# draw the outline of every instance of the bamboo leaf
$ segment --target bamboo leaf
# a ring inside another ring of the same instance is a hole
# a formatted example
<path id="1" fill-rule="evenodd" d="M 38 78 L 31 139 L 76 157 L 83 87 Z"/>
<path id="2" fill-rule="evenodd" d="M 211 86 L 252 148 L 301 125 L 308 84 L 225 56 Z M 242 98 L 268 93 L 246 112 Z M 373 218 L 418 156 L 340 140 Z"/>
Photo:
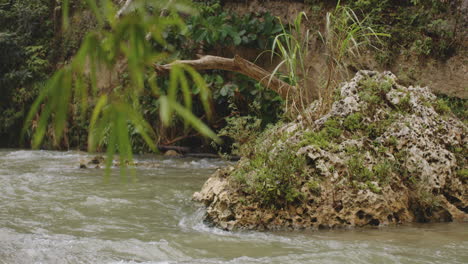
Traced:
<path id="1" fill-rule="evenodd" d="M 149 123 L 145 121 L 143 117 L 139 113 L 128 106 L 125 106 L 125 110 L 124 111 L 128 114 L 129 120 L 135 127 L 137 131 L 145 141 L 151 149 L 152 150 L 156 152 L 158 151 L 154 142 L 155 142 L 156 138 L 156 134 Z"/>
<path id="2" fill-rule="evenodd" d="M 168 126 L 170 122 L 171 118 L 171 106 L 172 106 L 169 102 L 168 98 L 166 96 L 162 96 L 159 98 L 160 106 L 160 116 L 161 120 L 165 126 Z"/>
<path id="3" fill-rule="evenodd" d="M 68 30 L 69 24 L 69 0 L 63 0 L 62 5 L 62 23 L 64 31 Z"/>
<path id="4" fill-rule="evenodd" d="M 97 121 L 100 114 L 107 103 L 107 95 L 102 95 L 98 100 L 92 114 L 89 127 L 90 132 L 88 140 L 88 147 L 89 145 L 91 151 L 94 151 L 97 144 L 96 135 L 96 133 L 94 132 Z"/>
<path id="5" fill-rule="evenodd" d="M 104 21 L 104 19 L 95 1 L 96 0 L 85 0 L 88 6 L 91 10 L 96 18 L 99 24 L 99 25 L 103 25 Z"/>
<path id="6" fill-rule="evenodd" d="M 185 70 L 189 73 L 195 84 L 199 89 L 200 91 L 200 95 L 203 106 L 206 113 L 209 119 L 211 119 L 212 115 L 212 113 L 210 105 L 211 93 L 210 89 L 208 88 L 202 76 L 196 71 L 193 68 L 186 65 L 183 65 Z"/>
<path id="7" fill-rule="evenodd" d="M 221 139 L 207 126 L 192 113 L 176 102 L 171 102 L 171 104 L 175 111 L 189 123 L 198 131 L 203 135 L 213 139 L 216 143 L 221 143 Z"/>

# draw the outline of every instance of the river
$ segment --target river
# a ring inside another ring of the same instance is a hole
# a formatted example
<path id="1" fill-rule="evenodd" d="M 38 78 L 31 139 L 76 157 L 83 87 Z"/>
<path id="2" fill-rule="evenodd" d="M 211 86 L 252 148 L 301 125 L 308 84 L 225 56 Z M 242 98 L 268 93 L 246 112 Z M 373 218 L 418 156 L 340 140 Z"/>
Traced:
<path id="1" fill-rule="evenodd" d="M 112 169 L 111 176 L 106 180 L 103 169 L 79 169 L 80 162 L 93 156 L 80 152 L 28 151 L 23 150 L 0 150 L 0 263 L 10 264 L 53 263 L 265 263 L 468 263 L 468 223 L 424 224 L 370 229 L 282 232 L 227 232 L 203 224 L 203 208 L 191 201 L 191 195 L 200 189 L 204 182 L 216 168 L 226 165 L 225 161 L 198 159 L 169 159 L 158 156 L 138 156 L 135 160 L 148 166 L 138 166 L 135 178 L 123 179 L 119 173 L 119 169 Z"/>

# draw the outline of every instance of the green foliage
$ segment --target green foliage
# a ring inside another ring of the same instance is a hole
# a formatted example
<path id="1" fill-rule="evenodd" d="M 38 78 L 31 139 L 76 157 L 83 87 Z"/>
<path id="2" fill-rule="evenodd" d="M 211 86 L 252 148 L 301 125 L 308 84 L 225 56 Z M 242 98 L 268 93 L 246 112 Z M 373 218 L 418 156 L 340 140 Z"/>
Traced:
<path id="1" fill-rule="evenodd" d="M 377 80 L 371 76 L 360 81 L 359 85 L 361 88 L 358 93 L 358 94 L 363 101 L 367 102 L 366 108 L 364 111 L 366 115 L 371 116 L 375 114 L 375 110 L 382 106 L 382 104 L 387 104 L 386 94 L 390 91 L 394 84 L 392 80 L 389 79 L 385 80 Z M 409 93 L 405 92 L 404 96 L 400 99 L 399 103 L 395 106 L 399 112 L 403 113 L 407 113 L 411 111 L 412 107 L 410 102 L 411 98 Z M 392 120 L 392 117 L 388 117 L 387 121 L 388 120 Z M 386 123 L 386 121 L 383 122 Z"/>
<path id="2" fill-rule="evenodd" d="M 272 56 L 276 55 L 282 60 L 273 71 L 273 75 L 277 75 L 281 78 L 285 79 L 297 89 L 287 101 L 285 113 L 290 113 L 293 117 L 299 113 L 308 114 L 305 110 L 317 94 L 320 101 L 319 115 L 326 113 L 333 101 L 333 92 L 339 81 L 341 81 L 347 71 L 346 59 L 359 57 L 363 48 L 376 47 L 376 43 L 380 43 L 380 37 L 386 37 L 390 35 L 376 32 L 369 26 L 364 23 L 365 19 L 359 19 L 352 9 L 338 1 L 334 10 L 327 13 L 326 20 L 325 33 L 317 32 L 324 43 L 327 59 L 326 84 L 323 86 L 319 79 L 311 80 L 309 60 L 311 33 L 309 29 L 303 30 L 303 24 L 307 17 L 304 12 L 299 13 L 292 24 L 287 27 L 281 24 L 282 32 L 275 37 L 271 50 Z M 309 119 L 317 118 L 317 116 L 305 116 Z M 280 73 L 281 68 L 285 69 L 284 73 Z"/>
<path id="3" fill-rule="evenodd" d="M 166 45 L 154 44 L 156 49 L 170 53 L 167 60 L 180 59 L 191 59 L 197 54 L 204 51 L 215 52 L 224 56 L 234 56 L 230 52 L 236 47 L 246 48 L 260 52 L 270 43 L 280 28 L 278 21 L 268 13 L 239 15 L 223 10 L 219 1 L 201 1 L 195 4 L 200 13 L 188 16 L 185 21 L 187 25 L 186 29 L 182 31 L 169 27 L 165 36 Z M 233 116 L 251 116 L 262 120 L 262 127 L 279 119 L 282 112 L 282 99 L 277 93 L 265 88 L 255 81 L 242 75 L 213 70 L 202 75 L 213 94 L 212 98 L 214 112 L 217 118 Z M 197 95 L 198 89 L 193 86 L 192 93 Z M 201 112 L 194 109 L 196 115 L 203 116 Z M 194 99 L 193 106 L 199 105 L 198 101 Z M 166 84 L 159 84 L 163 89 Z M 228 105 L 233 107 L 226 107 Z"/>
<path id="4" fill-rule="evenodd" d="M 373 166 L 372 170 L 374 175 L 379 183 L 386 184 L 390 183 L 391 174 L 394 169 L 394 163 L 386 160 L 384 161 L 374 166 Z"/>
<path id="5" fill-rule="evenodd" d="M 354 184 L 359 185 L 359 183 L 365 183 L 365 186 L 375 193 L 380 193 L 381 189 L 372 182 L 376 182 L 380 185 L 386 185 L 390 182 L 392 173 L 394 169 L 393 163 L 388 161 L 384 161 L 373 166 L 366 165 L 365 159 L 362 154 L 355 154 L 349 159 L 347 163 L 347 167 L 349 178 Z"/>
<path id="6" fill-rule="evenodd" d="M 372 0 L 349 1 L 349 6 L 358 11 L 359 17 L 366 17 L 369 24 L 373 25 L 372 27 L 382 32 L 388 32 L 393 37 L 386 40 L 382 49 L 376 53 L 376 57 L 383 63 L 391 64 L 395 58 L 403 52 L 408 52 L 411 54 L 429 56 L 439 59 L 445 59 L 454 54 L 456 48 L 459 43 L 460 39 L 456 37 L 457 25 L 457 16 L 461 15 L 455 12 L 458 5 L 462 5 L 460 1 L 418 0 L 406 1 Z"/>
<path id="7" fill-rule="evenodd" d="M 55 46 L 54 56 L 56 60 L 65 61 L 71 58 L 78 50 L 81 44 L 87 33 L 97 27 L 97 23 L 96 19 L 90 11 L 86 9 L 85 2 L 87 1 L 75 1 L 71 3 L 76 5 L 80 3 L 85 6 L 76 6 L 72 7 L 73 13 L 70 18 L 70 24 L 67 29 L 58 34 L 57 39 Z"/>
<path id="8" fill-rule="evenodd" d="M 319 181 L 315 179 L 310 179 L 307 183 L 306 182 L 307 186 L 311 192 L 317 195 L 320 195 L 321 190 L 320 181 Z"/>
<path id="9" fill-rule="evenodd" d="M 250 153 L 243 153 L 244 148 L 240 147 L 243 145 L 253 141 L 257 138 L 261 131 L 261 120 L 251 116 L 233 116 L 225 119 L 227 123 L 225 127 L 221 129 L 218 133 L 218 137 L 228 137 L 234 140 L 234 142 L 231 147 L 232 149 L 232 153 L 237 155 L 244 156 L 248 155 Z"/>
<path id="10" fill-rule="evenodd" d="M 325 47 L 327 62 L 326 77 L 324 77 L 326 82 L 319 92 L 319 96 L 322 100 L 322 113 L 326 112 L 332 105 L 334 90 L 343 79 L 347 78 L 348 68 L 350 62 L 352 63 L 363 56 L 363 50 L 378 49 L 382 44 L 381 37 L 390 37 L 389 34 L 379 32 L 374 28 L 372 23 L 369 23 L 367 16 L 359 17 L 355 12 L 351 6 L 343 4 L 339 0 L 334 9 L 326 14 L 326 21 L 324 33 L 319 32 L 319 36 L 323 42 Z"/>
<path id="11" fill-rule="evenodd" d="M 325 132 L 320 133 L 322 132 L 315 133 L 317 132 L 307 132 L 305 133 L 304 134 L 304 138 L 302 142 L 301 140 L 301 145 L 303 146 L 312 145 L 321 148 L 326 149 L 330 146 L 330 142 L 328 137 Z"/>
<path id="12" fill-rule="evenodd" d="M 433 47 L 432 38 L 428 37 L 423 38 L 425 39 L 418 39 L 414 41 L 410 49 L 413 52 L 419 55 L 429 55 L 431 52 Z"/>
<path id="13" fill-rule="evenodd" d="M 296 16 L 293 24 L 286 28 L 280 21 L 281 31 L 274 39 L 271 51 L 271 56 L 272 60 L 275 55 L 280 57 L 281 61 L 272 72 L 272 76 L 277 75 L 281 78 L 288 80 L 291 84 L 299 89 L 301 89 L 299 98 L 293 98 L 289 99 L 296 105 L 290 105 L 300 111 L 304 110 L 299 108 L 306 106 L 310 99 L 309 97 L 310 87 L 306 87 L 307 83 L 307 78 L 310 78 L 309 70 L 306 66 L 306 62 L 309 49 L 310 30 L 308 30 L 304 33 L 301 31 L 303 19 L 307 19 L 306 13 L 302 12 Z M 285 74 L 281 74 L 278 70 L 282 67 L 287 69 Z"/>
<path id="14" fill-rule="evenodd" d="M 236 170 L 233 176 L 246 192 L 254 196 L 255 199 L 265 206 L 282 207 L 295 202 L 301 199 L 301 194 L 298 189 L 305 169 L 305 158 L 295 154 L 294 147 L 288 146 L 284 146 L 284 148 L 275 152 L 259 152 L 244 165 L 240 169 Z M 320 191 L 317 187 L 315 190 Z"/>
<path id="15" fill-rule="evenodd" d="M 17 131 L 21 129 L 22 123 L 29 106 L 36 95 L 39 87 L 50 71 L 49 57 L 51 52 L 51 42 L 53 30 L 53 25 L 48 16 L 52 5 L 51 1 L 41 0 L 25 0 L 23 1 L 12 1 L 0 6 L 0 111 L 2 115 L 0 119 L 0 146 L 16 146 L 19 139 Z"/>
<path id="16" fill-rule="evenodd" d="M 340 137 L 343 131 L 341 128 L 340 121 L 333 119 L 328 119 L 324 124 L 323 128 L 319 132 L 311 131 L 305 132 L 303 135 L 303 139 L 300 144 L 302 146 L 311 145 L 326 149 L 331 148 L 333 145 L 332 141 Z"/>
<path id="17" fill-rule="evenodd" d="M 440 98 L 436 100 L 431 102 L 427 102 L 427 106 L 432 106 L 436 112 L 442 115 L 445 115 L 451 113 L 452 111 L 457 112 L 459 118 L 462 120 L 466 119 L 466 113 L 463 117 L 464 111 L 466 109 L 460 109 L 460 105 L 456 105 L 461 102 L 462 102 L 461 106 L 463 107 L 463 99 L 455 98 L 450 98 L 445 96 Z M 452 103 L 452 102 L 456 103 L 450 106 L 448 105 Z"/>
<path id="18" fill-rule="evenodd" d="M 330 139 L 334 138 L 338 138 L 341 134 L 342 133 L 342 129 L 340 127 L 340 121 L 335 119 L 329 119 L 324 123 L 324 127 L 322 130 Z"/>
<path id="19" fill-rule="evenodd" d="M 457 172 L 458 177 L 463 181 L 461 182 L 465 182 L 465 184 L 468 180 L 468 169 L 462 169 L 458 171 Z"/>
<path id="20" fill-rule="evenodd" d="M 366 23 L 367 17 L 359 18 L 351 7 L 344 5 L 341 5 L 339 0 L 336 7 L 333 12 L 327 13 L 326 22 L 326 31 L 324 36 L 322 37 L 327 48 L 329 58 L 335 65 L 335 67 L 341 66 L 345 58 L 350 56 L 353 57 L 359 56 L 364 47 L 375 47 L 375 42 L 382 44 L 380 37 L 390 37 L 389 34 L 375 32 L 375 31 L 370 24 Z"/>
<path id="21" fill-rule="evenodd" d="M 435 109 L 437 111 L 440 113 L 446 113 L 451 112 L 466 124 L 468 123 L 468 99 L 464 99 L 456 97 L 451 97 L 443 95 L 438 95 L 438 98 L 436 102 Z M 448 107 L 449 109 L 446 108 Z"/>
<path id="22" fill-rule="evenodd" d="M 393 83 L 389 80 L 383 81 L 378 81 L 373 78 L 365 78 L 359 82 L 359 86 L 363 88 L 359 91 L 359 95 L 361 99 L 368 103 L 368 109 L 372 111 L 374 108 L 383 102 L 383 96 L 388 92 L 389 92 L 392 87 Z"/>
<path id="23" fill-rule="evenodd" d="M 356 155 L 352 157 L 351 157 L 347 163 L 348 168 L 349 176 L 352 181 L 364 182 L 372 180 L 373 178 L 372 170 L 368 168 L 365 164 L 364 159 L 364 157 L 360 155 Z"/>
<path id="24" fill-rule="evenodd" d="M 216 107 L 216 113 L 221 116 L 231 116 L 235 115 L 244 116 L 251 116 L 262 120 L 262 127 L 279 120 L 283 111 L 283 100 L 279 95 L 270 89 L 265 88 L 259 83 L 249 78 L 239 74 L 234 75 L 229 78 L 225 75 L 217 73 L 203 75 L 209 88 L 213 91 L 213 97 Z"/>
<path id="25" fill-rule="evenodd" d="M 365 125 L 365 132 L 370 139 L 374 139 L 384 134 L 388 127 L 394 122 L 395 122 L 395 117 L 394 115 L 390 115 L 385 119 L 383 119 L 377 122 L 371 122 Z"/>
<path id="26" fill-rule="evenodd" d="M 202 1 L 195 3 L 195 7 L 199 10 L 199 13 L 186 17 L 185 22 L 187 26 L 185 31 L 174 30 L 169 28 L 164 37 L 167 41 L 166 45 L 159 45 L 155 44 L 158 48 L 164 51 L 171 51 L 174 55 L 169 58 L 172 60 L 176 58 L 192 58 L 201 51 L 211 51 L 216 50 L 223 52 L 223 48 L 231 48 L 235 46 L 240 46 L 258 49 L 261 51 L 268 47 L 274 37 L 281 29 L 275 18 L 268 13 L 251 13 L 242 15 L 224 10 L 218 0 L 213 1 Z"/>
<path id="27" fill-rule="evenodd" d="M 410 102 L 411 98 L 409 93 L 407 93 L 402 99 L 401 97 L 399 104 L 398 103 L 397 107 L 401 112 L 409 112 L 411 109 L 411 104 Z"/>
<path id="28" fill-rule="evenodd" d="M 356 130 L 363 129 L 365 125 L 363 123 L 363 116 L 361 113 L 357 112 L 349 115 L 345 118 L 343 125 L 347 130 L 352 131 Z"/>
<path id="29" fill-rule="evenodd" d="M 184 28 L 183 22 L 176 12 L 189 12 L 194 11 L 189 6 L 165 1 L 134 1 L 133 10 L 116 20 L 117 7 L 110 1 L 104 1 L 98 6 L 94 1 L 88 0 L 88 6 L 92 10 L 98 24 L 96 29 L 88 33 L 77 53 L 71 61 L 53 75 L 32 106 L 25 123 L 29 124 L 40 109 L 38 124 L 33 139 L 33 147 L 39 147 L 46 133 L 48 121 L 52 121 L 56 140 L 60 140 L 67 122 L 68 110 L 72 100 L 78 100 L 80 111 L 85 114 L 90 106 L 89 102 L 93 101 L 94 108 L 90 117 L 88 148 L 92 152 L 106 139 L 106 147 L 108 155 L 107 165 L 109 166 L 113 155 L 119 152 L 122 165 L 132 161 L 132 152 L 128 130 L 129 124 L 133 126 L 148 145 L 155 151 L 156 134 L 142 115 L 141 98 L 146 89 L 150 89 L 152 94 L 159 102 L 159 116 L 164 125 L 168 125 L 175 113 L 203 135 L 218 139 L 214 133 L 191 113 L 192 101 L 187 79 L 190 78 L 199 89 L 199 95 L 207 116 L 211 115 L 209 103 L 210 93 L 202 77 L 193 69 L 183 65 L 175 65 L 170 72 L 169 87 L 165 90 L 159 88 L 156 81 L 158 77 L 153 73 L 151 65 L 165 58 L 167 54 L 155 51 L 150 42 L 146 40 L 146 35 L 161 45 L 165 44 L 164 33 L 166 28 L 171 27 Z M 98 70 L 104 68 L 111 72 L 117 60 L 123 58 L 128 62 L 127 73 L 129 77 L 129 85 L 108 91 L 99 90 L 97 83 Z M 168 16 L 153 16 L 148 12 L 148 8 L 155 10 L 166 8 L 172 14 Z M 178 103 L 178 94 L 182 94 L 184 104 Z M 89 64 L 89 73 L 84 71 L 85 62 Z M 45 103 L 44 108 L 40 110 L 41 103 Z M 147 72 L 151 76 L 146 79 Z"/>
<path id="30" fill-rule="evenodd" d="M 451 112 L 451 110 L 446 101 L 442 99 L 439 99 L 435 101 L 434 106 L 435 111 L 442 115 L 447 114 Z"/>
<path id="31" fill-rule="evenodd" d="M 382 192 L 381 188 L 379 187 L 373 183 L 369 181 L 367 181 L 366 184 L 367 188 L 373 192 L 375 193 L 379 193 L 378 194 Z"/>
<path id="32" fill-rule="evenodd" d="M 240 16 L 235 13 L 229 13 L 219 8 L 214 9 L 210 9 L 198 16 L 194 16 L 187 22 L 188 26 L 188 37 L 198 43 L 204 43 L 204 48 L 209 49 L 217 45 L 230 43 L 236 46 L 243 45 L 264 48 L 270 40 L 269 37 L 274 35 L 281 31 L 280 26 L 276 23 L 275 18 L 268 13 L 262 14 L 262 20 L 251 14 Z"/>
<path id="33" fill-rule="evenodd" d="M 65 30 L 58 32 L 55 38 L 50 35 L 60 27 L 56 14 L 45 14 L 56 6 L 59 11 L 59 5 L 48 1 L 25 1 L 15 4 L 15 16 L 23 15 L 32 19 L 41 19 L 40 23 L 34 21 L 31 25 L 39 25 L 48 27 L 31 33 L 26 33 L 23 27 L 26 23 L 16 26 L 9 21 L 17 19 L 8 12 L 0 13 L 0 19 L 6 14 L 4 25 L 12 29 L 21 29 L 21 38 L 14 34 L 6 33 L 8 43 L 3 50 L 8 59 L 3 60 L 17 65 L 15 58 L 24 62 L 25 68 L 31 66 L 32 69 L 17 71 L 10 75 L 11 83 L 15 85 L 25 82 L 29 87 L 29 79 L 41 80 L 46 78 L 50 70 L 58 60 L 73 61 L 72 56 L 77 53 L 87 32 L 107 35 L 115 29 L 114 20 L 107 12 L 115 12 L 117 8 L 104 2 L 93 5 L 93 1 L 76 1 L 72 0 L 68 9 L 64 5 L 64 25 L 68 25 Z M 268 14 L 252 14 L 244 16 L 231 16 L 224 12 L 222 24 L 213 24 L 208 21 L 221 12 L 219 1 L 210 1 L 211 5 L 205 1 L 199 6 L 201 13 L 192 12 L 190 16 L 183 16 L 188 27 L 182 27 L 180 22 L 165 24 L 159 41 L 152 38 L 149 40 L 154 52 L 163 55 L 152 61 L 162 63 L 176 58 L 191 57 L 201 48 L 220 47 L 233 44 L 231 36 L 221 39 L 213 35 L 208 37 L 217 41 L 207 45 L 206 40 L 192 41 L 194 28 L 206 31 L 208 35 L 224 29 L 225 24 L 231 25 L 233 30 L 232 34 L 237 35 L 243 40 L 242 45 L 262 49 L 272 40 L 279 26 L 275 18 Z M 216 73 L 217 82 L 213 82 L 210 73 L 203 76 L 214 94 L 213 99 L 214 106 L 208 110 L 214 110 L 217 116 L 228 116 L 232 114 L 225 106 L 229 103 L 236 104 L 240 115 L 251 115 L 262 119 L 262 126 L 277 120 L 282 112 L 282 100 L 277 94 L 242 76 L 235 74 L 233 79 L 225 73 Z M 159 99 L 159 95 L 155 96 L 150 83 L 156 82 L 159 93 L 167 94 L 170 81 L 163 78 L 152 78 L 150 70 L 144 69 L 145 76 L 139 80 L 143 79 L 144 90 L 140 96 L 137 106 L 157 134 L 163 134 L 161 138 L 168 139 L 164 134 L 171 134 L 171 130 L 176 131 L 175 136 L 185 135 L 190 132 L 185 124 L 183 130 L 176 127 L 182 127 L 180 117 L 172 116 L 170 130 L 162 129 L 155 115 L 161 110 Z M 66 119 L 67 127 L 65 138 L 73 146 L 75 141 L 81 147 L 87 146 L 82 139 L 83 129 L 87 128 L 89 124 L 80 121 L 84 112 L 81 106 L 82 100 L 73 96 L 72 110 Z M 10 127 L 11 123 L 21 126 L 31 101 L 4 110 L 4 132 L 20 129 Z M 204 117 L 204 107 L 199 107 L 207 102 L 194 96 L 201 94 L 198 86 L 189 80 L 189 88 L 192 94 L 192 110 L 195 116 Z M 138 152 L 150 150 L 129 122 L 130 136 L 134 150 Z M 19 47 L 18 40 L 33 35 L 32 38 L 35 42 L 40 31 L 47 43 L 42 41 L 33 44 L 29 50 Z M 135 73 L 129 71 L 121 74 L 119 81 L 121 85 L 120 90 L 133 85 Z M 83 87 L 94 82 L 93 77 L 86 72 L 82 79 Z M 114 63 L 111 59 L 102 65 L 92 65 L 95 69 L 106 68 L 113 70 L 110 65 Z M 186 102 L 190 100 L 187 95 L 177 92 L 176 99 Z M 50 138 L 54 138 L 55 129 L 47 128 L 45 134 Z M 32 93 L 27 98 L 34 98 L 39 90 L 26 88 Z M 162 7 L 162 3 L 155 8 L 147 5 L 152 14 Z M 5 63 L 0 65 L 10 70 L 13 66 Z M 14 100 L 6 100 L 0 107 L 10 104 Z M 88 105 L 93 106 L 96 100 L 89 100 Z M 47 8 L 37 6 L 47 2 Z M 136 16 L 147 16 L 149 13 L 140 13 Z M 99 42 L 108 36 L 98 36 Z M 143 10 L 137 1 L 137 10 Z M 107 46 L 100 51 L 110 50 Z M 53 147 L 46 142 L 43 146 Z M 50 16 L 51 21 L 43 21 Z M 245 36 L 252 38 L 246 42 Z M 106 148 L 104 143 L 99 149 Z M 28 62 L 23 58 L 31 58 Z M 2 89 L 9 85 L 1 85 Z M 112 54 L 110 58 L 117 58 Z M 8 95 L 1 98 L 7 99 Z M 92 94 L 90 89 L 88 95 Z M 255 105 L 260 107 L 249 107 Z M 14 142 L 18 140 L 8 140 Z"/>
<path id="34" fill-rule="evenodd" d="M 414 194 L 417 198 L 415 201 L 418 209 L 418 211 L 416 214 L 420 221 L 425 221 L 427 216 L 432 214 L 432 212 L 438 208 L 441 204 L 441 199 L 437 196 L 429 189 L 425 186 L 424 182 L 419 182 L 415 184 L 416 191 L 415 189 Z"/>

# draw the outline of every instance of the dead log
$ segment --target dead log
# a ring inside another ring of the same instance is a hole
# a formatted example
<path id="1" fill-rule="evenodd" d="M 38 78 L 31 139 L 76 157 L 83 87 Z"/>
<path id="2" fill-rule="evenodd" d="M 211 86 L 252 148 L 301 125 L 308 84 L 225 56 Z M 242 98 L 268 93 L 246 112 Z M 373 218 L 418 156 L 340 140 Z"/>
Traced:
<path id="1" fill-rule="evenodd" d="M 294 95 L 296 91 L 296 87 L 290 85 L 274 76 L 269 72 L 249 61 L 237 55 L 233 58 L 227 58 L 209 55 L 203 56 L 198 55 L 200 58 L 196 60 L 178 60 L 168 64 L 162 65 L 154 64 L 153 67 L 157 73 L 163 75 L 168 73 L 174 65 L 179 64 L 189 65 L 196 70 L 225 70 L 240 73 L 260 82 L 263 86 L 273 90 L 280 95 L 283 99 L 287 99 Z"/>

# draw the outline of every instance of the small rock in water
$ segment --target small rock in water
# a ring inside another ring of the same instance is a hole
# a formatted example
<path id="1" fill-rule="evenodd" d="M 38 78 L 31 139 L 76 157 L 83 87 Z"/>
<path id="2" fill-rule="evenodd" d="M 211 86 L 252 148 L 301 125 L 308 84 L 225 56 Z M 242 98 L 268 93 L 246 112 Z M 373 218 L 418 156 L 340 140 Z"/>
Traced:
<path id="1" fill-rule="evenodd" d="M 178 151 L 173 150 L 169 150 L 165 152 L 164 155 L 164 156 L 171 157 L 179 157 L 182 155 L 177 152 Z"/>
<path id="2" fill-rule="evenodd" d="M 96 156 L 87 163 L 89 164 L 100 164 L 104 162 L 104 157 L 100 156 Z"/>
<path id="3" fill-rule="evenodd" d="M 81 163 L 79 167 L 81 169 L 86 169 L 87 167 L 85 164 Z"/>

